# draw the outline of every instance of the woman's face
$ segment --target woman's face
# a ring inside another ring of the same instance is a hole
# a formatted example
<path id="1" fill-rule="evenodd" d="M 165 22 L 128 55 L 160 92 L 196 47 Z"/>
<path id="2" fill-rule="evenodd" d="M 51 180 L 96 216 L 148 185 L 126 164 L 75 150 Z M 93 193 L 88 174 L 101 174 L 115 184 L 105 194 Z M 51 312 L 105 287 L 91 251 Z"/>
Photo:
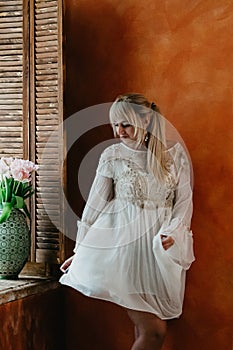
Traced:
<path id="1" fill-rule="evenodd" d="M 117 136 L 120 138 L 123 143 L 128 144 L 133 142 L 131 141 L 136 141 L 136 138 L 134 134 L 134 127 L 126 121 L 118 121 L 120 122 L 115 122 L 114 124 Z"/>
<path id="2" fill-rule="evenodd" d="M 135 127 L 126 120 L 122 120 L 124 119 L 117 121 L 116 121 L 113 123 L 116 131 L 117 136 L 120 138 L 123 143 L 133 148 L 138 148 L 138 142 L 140 142 L 135 135 Z M 145 117 L 143 120 L 143 128 L 145 131 L 146 134 L 146 129 L 149 123 L 150 119 L 149 117 Z"/>

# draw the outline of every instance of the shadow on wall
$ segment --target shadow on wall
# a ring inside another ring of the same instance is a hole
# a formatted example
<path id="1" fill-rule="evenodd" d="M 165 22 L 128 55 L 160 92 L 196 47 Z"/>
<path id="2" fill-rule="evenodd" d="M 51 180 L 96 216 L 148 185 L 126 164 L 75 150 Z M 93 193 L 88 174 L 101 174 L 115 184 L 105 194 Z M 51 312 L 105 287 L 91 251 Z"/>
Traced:
<path id="1" fill-rule="evenodd" d="M 66 115 L 67 117 L 81 109 L 100 103 L 110 102 L 115 98 L 117 94 L 127 90 L 126 83 L 129 79 L 132 71 L 132 62 L 129 56 L 131 50 L 132 42 L 125 36 L 129 23 L 117 13 L 115 5 L 108 2 L 98 4 L 94 1 L 93 5 L 83 6 L 78 1 L 73 0 L 68 2 L 69 7 L 73 9 L 66 12 L 65 21 L 66 45 L 65 43 L 66 77 L 67 83 L 65 91 L 65 95 Z M 127 65 L 131 66 L 127 77 Z M 111 51 L 109 46 L 111 42 Z"/>

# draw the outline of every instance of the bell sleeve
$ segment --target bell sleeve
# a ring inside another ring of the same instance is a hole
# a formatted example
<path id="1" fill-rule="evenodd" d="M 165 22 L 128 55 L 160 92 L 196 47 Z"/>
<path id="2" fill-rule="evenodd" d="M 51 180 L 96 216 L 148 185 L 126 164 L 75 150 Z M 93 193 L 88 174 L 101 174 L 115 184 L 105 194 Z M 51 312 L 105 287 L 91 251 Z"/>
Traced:
<path id="1" fill-rule="evenodd" d="M 111 200 L 113 197 L 113 170 L 112 161 L 107 159 L 106 158 L 105 151 L 100 158 L 99 164 L 96 171 L 96 175 L 92 184 L 86 204 L 84 208 L 81 220 L 78 221 L 77 224 L 78 229 L 74 251 L 76 253 L 78 247 L 84 238 L 87 232 L 90 227 L 96 220 L 100 214 Z"/>
<path id="2" fill-rule="evenodd" d="M 177 176 L 177 184 L 175 190 L 175 195 L 171 215 L 170 220 L 162 225 L 156 238 L 161 241 L 161 235 L 172 236 L 175 244 L 165 251 L 163 248 L 163 254 L 167 254 L 170 259 L 185 270 L 189 269 L 191 263 L 195 260 L 193 250 L 193 236 L 190 227 L 193 208 L 192 198 L 191 175 L 191 164 L 183 147 L 179 144 L 177 144 L 176 152 L 173 154 L 175 167 Z"/>

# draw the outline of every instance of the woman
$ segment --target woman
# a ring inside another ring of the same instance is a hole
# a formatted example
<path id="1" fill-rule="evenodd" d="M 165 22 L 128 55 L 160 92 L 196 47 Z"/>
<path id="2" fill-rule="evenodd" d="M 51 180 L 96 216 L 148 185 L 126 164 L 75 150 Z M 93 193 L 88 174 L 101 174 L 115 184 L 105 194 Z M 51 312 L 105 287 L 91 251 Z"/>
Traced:
<path id="1" fill-rule="evenodd" d="M 166 331 L 166 320 L 179 317 L 182 311 L 185 280 L 185 273 L 194 259 L 192 233 L 189 228 L 192 214 L 192 190 L 190 184 L 190 165 L 185 151 L 180 142 L 166 143 L 165 121 L 155 104 L 150 102 L 142 94 L 132 93 L 118 96 L 110 109 L 110 120 L 115 136 L 119 137 L 121 142 L 106 148 L 101 156 L 94 181 L 81 220 L 78 224 L 78 230 L 74 256 L 65 261 L 61 267 L 62 271 L 69 269 L 60 279 L 61 283 L 72 287 L 86 295 L 110 301 L 124 307 L 135 326 L 135 341 L 131 350 L 146 349 L 150 350 L 161 349 Z"/>

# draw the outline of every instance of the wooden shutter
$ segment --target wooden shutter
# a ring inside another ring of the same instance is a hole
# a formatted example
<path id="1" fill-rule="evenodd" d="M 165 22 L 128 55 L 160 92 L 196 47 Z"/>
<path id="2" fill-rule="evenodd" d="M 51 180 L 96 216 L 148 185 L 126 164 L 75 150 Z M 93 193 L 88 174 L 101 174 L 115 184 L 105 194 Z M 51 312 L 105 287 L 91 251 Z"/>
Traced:
<path id="1" fill-rule="evenodd" d="M 24 12 L 27 11 L 27 6 L 23 0 L 1 0 L 0 3 L 0 156 L 16 156 L 22 158 L 28 156 L 28 102 L 28 88 L 27 90 L 28 82 L 27 70 L 28 66 L 28 50 L 25 44 L 27 36 L 27 26 L 28 20 L 27 15 L 24 19 Z"/>
<path id="2" fill-rule="evenodd" d="M 40 167 L 33 184 L 36 188 L 36 192 L 31 201 L 31 224 L 32 242 L 31 257 L 32 261 L 43 262 L 59 263 L 62 252 L 63 237 L 60 231 L 63 213 L 60 193 L 62 189 L 61 162 L 61 155 L 63 151 L 62 134 L 62 129 L 57 127 L 62 124 L 63 116 L 62 31 L 62 0 L 0 0 L 0 156 L 14 156 L 28 158 L 37 163 Z M 44 158 L 42 157 L 48 141 L 50 139 L 49 150 Z M 49 135 L 55 131 L 52 142 Z"/>
<path id="3" fill-rule="evenodd" d="M 34 261 L 41 262 L 59 263 L 61 255 L 62 236 L 60 229 L 62 222 L 63 213 L 61 200 L 62 182 L 62 167 L 61 163 L 63 148 L 62 124 L 63 118 L 63 98 L 62 55 L 62 0 L 56 0 L 52 1 L 46 0 L 36 0 L 30 2 L 35 4 L 34 10 L 31 14 L 31 41 L 34 42 L 31 53 L 31 87 L 33 78 L 34 85 L 31 89 L 31 115 L 34 114 L 31 126 L 31 132 L 32 148 L 31 153 L 39 167 L 38 173 L 36 177 L 36 187 L 37 189 L 34 201 L 35 208 L 34 227 L 35 235 L 34 239 L 35 251 Z"/>

